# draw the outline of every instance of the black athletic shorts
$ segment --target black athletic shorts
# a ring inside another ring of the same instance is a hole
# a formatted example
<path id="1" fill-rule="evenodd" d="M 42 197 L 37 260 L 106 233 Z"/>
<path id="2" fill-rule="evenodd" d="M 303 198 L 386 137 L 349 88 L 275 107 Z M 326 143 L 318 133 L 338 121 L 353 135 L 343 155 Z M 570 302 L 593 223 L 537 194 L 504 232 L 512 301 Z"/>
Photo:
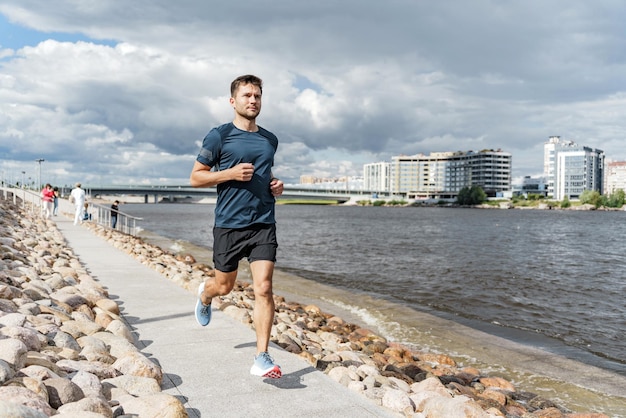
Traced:
<path id="1" fill-rule="evenodd" d="M 256 224 L 245 228 L 238 229 L 214 227 L 213 232 L 214 237 L 213 250 L 213 258 L 214 268 L 222 272 L 229 272 L 236 271 L 240 260 L 247 256 L 249 262 L 264 260 L 275 262 L 277 249 L 276 228 L 276 224 Z"/>

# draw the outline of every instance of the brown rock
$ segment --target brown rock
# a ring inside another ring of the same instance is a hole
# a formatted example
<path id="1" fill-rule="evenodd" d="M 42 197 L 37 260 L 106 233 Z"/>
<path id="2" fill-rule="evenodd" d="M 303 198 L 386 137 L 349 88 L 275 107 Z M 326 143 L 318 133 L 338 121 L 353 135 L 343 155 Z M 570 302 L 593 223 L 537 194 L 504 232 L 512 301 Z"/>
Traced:
<path id="1" fill-rule="evenodd" d="M 108 312 L 103 311 L 96 314 L 94 321 L 97 324 L 101 327 L 105 329 L 114 319 Z"/>
<path id="2" fill-rule="evenodd" d="M 317 361 L 317 359 L 310 353 L 306 351 L 303 351 L 299 353 L 299 356 L 305 359 L 312 367 L 316 367 Z"/>
<path id="3" fill-rule="evenodd" d="M 119 307 L 115 301 L 108 299 L 101 299 L 96 302 L 96 306 L 97 306 L 105 311 L 112 313 L 119 316 L 120 312 Z"/>
<path id="4" fill-rule="evenodd" d="M 506 395 L 501 392 L 489 389 L 487 389 L 482 393 L 477 396 L 479 396 L 483 398 L 490 399 L 496 401 L 500 406 L 504 406 L 506 403 Z"/>
<path id="5" fill-rule="evenodd" d="M 318 314 L 321 313 L 321 309 L 318 306 L 314 305 L 308 305 L 304 307 L 304 310 L 309 313 L 314 313 Z"/>
<path id="6" fill-rule="evenodd" d="M 419 353 L 418 356 L 419 360 L 432 363 L 436 363 L 442 365 L 456 366 L 456 362 L 453 359 L 446 355 L 442 354 L 424 353 Z"/>
<path id="7" fill-rule="evenodd" d="M 554 407 L 550 407 L 550 408 L 540 410 L 532 412 L 532 417 L 535 418 L 563 418 L 563 414 L 559 409 Z"/>
<path id="8" fill-rule="evenodd" d="M 524 416 L 527 412 L 526 408 L 525 408 L 518 404 L 508 404 L 504 407 L 507 415 L 516 416 L 520 416 L 518 417 Z"/>
<path id="9" fill-rule="evenodd" d="M 497 377 L 483 377 L 478 380 L 486 387 L 490 388 L 489 387 L 502 389 L 514 392 L 516 387 L 511 383 L 503 378 Z"/>
<path id="10" fill-rule="evenodd" d="M 473 367 L 465 367 L 461 369 L 461 372 L 466 373 L 473 376 L 477 377 L 481 374 L 479 370 Z"/>

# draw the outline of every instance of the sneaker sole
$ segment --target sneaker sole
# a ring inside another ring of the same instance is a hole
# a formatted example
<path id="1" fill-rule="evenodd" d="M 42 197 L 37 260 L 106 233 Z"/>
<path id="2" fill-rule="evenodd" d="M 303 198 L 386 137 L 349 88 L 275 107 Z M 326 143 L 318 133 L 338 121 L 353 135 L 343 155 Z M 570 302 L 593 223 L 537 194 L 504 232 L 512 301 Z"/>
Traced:
<path id="1" fill-rule="evenodd" d="M 273 368 L 268 371 L 265 371 L 259 370 L 253 367 L 250 372 L 253 376 L 254 375 L 267 378 L 281 378 L 282 374 L 282 372 L 279 366 L 274 366 Z"/>

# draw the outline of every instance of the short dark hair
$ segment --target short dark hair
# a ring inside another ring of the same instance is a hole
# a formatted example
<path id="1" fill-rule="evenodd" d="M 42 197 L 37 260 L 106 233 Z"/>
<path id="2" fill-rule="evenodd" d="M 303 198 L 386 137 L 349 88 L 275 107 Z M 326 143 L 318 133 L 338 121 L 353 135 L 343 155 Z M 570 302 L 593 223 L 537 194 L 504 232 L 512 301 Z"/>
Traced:
<path id="1" fill-rule="evenodd" d="M 235 94 L 238 88 L 242 85 L 251 84 L 259 87 L 262 94 L 262 86 L 263 82 L 258 76 L 247 74 L 249 75 L 243 75 L 238 77 L 232 81 L 230 89 L 231 97 L 235 97 Z"/>

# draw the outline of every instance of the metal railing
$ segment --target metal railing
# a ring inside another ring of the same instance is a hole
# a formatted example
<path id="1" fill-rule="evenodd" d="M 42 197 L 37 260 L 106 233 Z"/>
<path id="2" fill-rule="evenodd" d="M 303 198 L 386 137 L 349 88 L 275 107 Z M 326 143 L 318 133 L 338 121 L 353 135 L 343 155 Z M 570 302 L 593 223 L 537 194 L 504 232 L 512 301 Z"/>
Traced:
<path id="1" fill-rule="evenodd" d="M 89 218 L 88 221 L 96 222 L 98 224 L 134 236 L 138 233 L 137 221 L 143 220 L 141 218 L 133 216 L 120 211 L 116 211 L 117 217 L 115 228 L 113 228 L 113 217 L 111 216 L 113 212 L 109 206 L 96 203 L 90 203 L 88 206 L 87 213 Z"/>
<path id="2" fill-rule="evenodd" d="M 42 211 L 42 200 L 40 194 L 32 190 L 6 187 L 0 187 L 0 198 L 7 200 L 11 200 L 16 205 L 21 205 L 24 209 L 29 211 L 33 214 L 40 215 Z M 97 203 L 88 203 L 86 211 L 87 215 L 85 221 L 95 223 L 112 229 L 111 207 L 106 205 Z M 130 235 L 135 236 L 140 230 L 136 223 L 142 219 L 117 210 L 117 220 L 115 230 Z M 76 211 L 75 205 L 71 203 L 65 198 L 58 198 L 58 214 L 65 214 L 73 219 Z"/>
<path id="3" fill-rule="evenodd" d="M 37 193 L 31 190 L 6 187 L 2 187 L 0 188 L 2 200 L 11 200 L 13 204 L 22 206 L 22 208 L 31 212 L 31 213 L 40 212 L 42 209 L 41 200 L 41 196 Z"/>

